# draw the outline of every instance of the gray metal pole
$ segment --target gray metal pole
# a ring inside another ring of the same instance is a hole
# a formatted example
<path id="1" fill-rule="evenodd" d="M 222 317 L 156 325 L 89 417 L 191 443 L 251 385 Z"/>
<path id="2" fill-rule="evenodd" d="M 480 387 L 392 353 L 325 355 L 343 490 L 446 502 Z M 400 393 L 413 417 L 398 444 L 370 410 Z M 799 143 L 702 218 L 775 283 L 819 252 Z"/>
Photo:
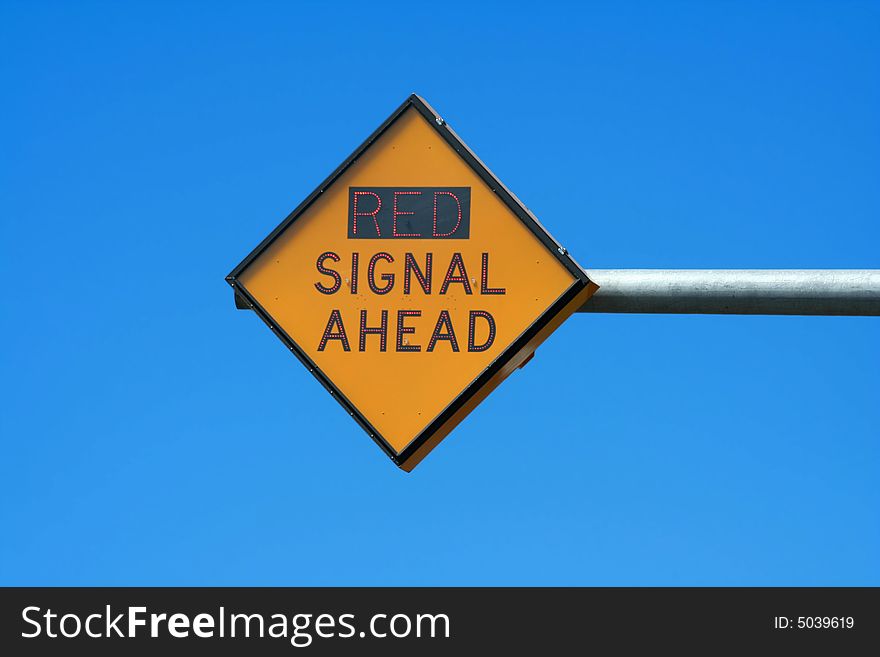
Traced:
<path id="1" fill-rule="evenodd" d="M 851 315 L 880 316 L 880 270 L 587 270 L 588 275 L 601 287 L 578 312 L 621 313 L 809 315 Z"/>

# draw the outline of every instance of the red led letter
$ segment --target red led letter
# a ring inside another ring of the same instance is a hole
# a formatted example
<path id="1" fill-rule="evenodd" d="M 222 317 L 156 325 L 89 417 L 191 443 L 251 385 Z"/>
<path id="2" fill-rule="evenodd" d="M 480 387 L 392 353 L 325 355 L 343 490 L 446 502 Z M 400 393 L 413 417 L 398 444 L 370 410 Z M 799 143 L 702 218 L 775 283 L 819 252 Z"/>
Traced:
<path id="1" fill-rule="evenodd" d="M 417 233 L 397 233 L 397 217 L 401 215 L 414 215 L 414 211 L 400 211 L 397 209 L 398 205 L 398 195 L 421 195 L 422 191 L 393 191 L 393 206 L 392 229 L 392 237 L 421 237 L 421 235 Z"/>
<path id="2" fill-rule="evenodd" d="M 469 316 L 468 349 L 469 352 L 481 352 L 485 351 L 491 347 L 494 341 L 496 333 L 496 327 L 494 319 L 490 313 L 480 310 L 470 311 Z M 481 345 L 475 344 L 475 336 L 476 322 L 477 316 L 485 319 L 488 325 L 488 336 L 485 342 Z"/>
<path id="3" fill-rule="evenodd" d="M 378 327 L 368 327 L 366 323 L 367 321 L 367 311 L 362 308 L 360 316 L 359 351 L 364 352 L 366 349 L 366 338 L 367 334 L 378 334 L 380 337 L 380 352 L 386 352 L 387 334 L 388 310 L 381 310 L 381 325 Z"/>
<path id="4" fill-rule="evenodd" d="M 357 294 L 358 288 L 359 259 L 359 252 L 353 252 L 352 257 L 352 264 L 350 284 L 351 294 Z"/>
<path id="5" fill-rule="evenodd" d="M 316 266 L 319 273 L 330 276 L 334 279 L 334 284 L 328 287 L 319 282 L 314 283 L 317 290 L 324 294 L 333 294 L 339 290 L 341 283 L 341 278 L 338 272 L 324 266 L 324 261 L 329 259 L 335 262 L 339 262 L 340 258 L 337 254 L 331 251 L 322 254 L 317 258 Z"/>
<path id="6" fill-rule="evenodd" d="M 489 254 L 485 252 L 482 255 L 481 287 L 481 294 L 486 295 L 502 295 L 506 294 L 506 288 L 490 288 L 488 282 Z"/>
<path id="7" fill-rule="evenodd" d="M 377 236 L 381 238 L 381 233 L 377 217 L 382 205 L 379 195 L 371 191 L 353 191 L 352 203 L 353 219 L 353 234 L 356 238 L 358 229 L 358 216 L 371 216 L 377 232 Z M 362 195 L 370 195 L 376 198 L 377 207 L 371 212 L 357 212 L 358 197 Z"/>
<path id="8" fill-rule="evenodd" d="M 442 310 L 439 317 L 426 351 L 432 353 L 438 340 L 445 340 L 449 341 L 453 352 L 458 352 L 459 348 L 454 330 L 448 310 Z M 445 327 L 446 331 L 441 333 L 441 328 Z"/>
<path id="9" fill-rule="evenodd" d="M 455 233 L 455 232 L 460 226 L 462 218 L 462 212 L 460 200 L 458 198 L 454 193 L 447 191 L 435 191 L 433 198 L 433 237 L 438 238 L 447 237 Z M 437 233 L 438 215 L 438 196 L 442 195 L 447 195 L 453 198 L 457 205 L 458 219 L 454 228 L 450 231 L 446 233 Z"/>
<path id="10" fill-rule="evenodd" d="M 373 293 L 378 294 L 387 294 L 393 288 L 394 282 L 394 274 L 385 273 L 381 275 L 381 279 L 386 282 L 385 286 L 380 288 L 376 285 L 375 276 L 375 271 L 376 263 L 380 260 L 384 260 L 390 263 L 394 263 L 394 259 L 389 253 L 381 252 L 374 255 L 370 260 L 368 268 L 368 280 L 369 286 Z"/>
<path id="11" fill-rule="evenodd" d="M 340 310 L 334 309 L 332 311 L 324 332 L 318 347 L 318 351 L 324 351 L 329 340 L 339 340 L 345 352 L 350 351 L 350 347 L 342 320 Z M 333 329 L 338 327 L 338 330 L 334 331 Z"/>
<path id="12" fill-rule="evenodd" d="M 472 294 L 472 290 L 462 258 L 461 253 L 455 252 L 452 257 L 450 264 L 440 290 L 439 295 L 446 295 L 448 287 L 451 283 L 459 283 L 463 284 L 466 295 Z M 453 275 L 456 270 L 460 273 L 457 275 Z"/>
<path id="13" fill-rule="evenodd" d="M 412 344 L 404 344 L 403 337 L 406 334 L 411 334 L 415 333 L 416 328 L 404 326 L 404 321 L 407 316 L 417 317 L 421 316 L 421 311 L 417 310 L 398 310 L 397 325 L 397 330 L 396 351 L 401 352 L 417 352 L 421 351 L 421 346 Z"/>
<path id="14" fill-rule="evenodd" d="M 427 253 L 426 257 L 425 274 L 421 271 L 412 253 L 408 252 L 405 255 L 404 280 L 404 294 L 410 294 L 411 284 L 411 274 L 415 273 L 416 278 L 424 293 L 431 294 L 432 266 L 432 253 Z"/>

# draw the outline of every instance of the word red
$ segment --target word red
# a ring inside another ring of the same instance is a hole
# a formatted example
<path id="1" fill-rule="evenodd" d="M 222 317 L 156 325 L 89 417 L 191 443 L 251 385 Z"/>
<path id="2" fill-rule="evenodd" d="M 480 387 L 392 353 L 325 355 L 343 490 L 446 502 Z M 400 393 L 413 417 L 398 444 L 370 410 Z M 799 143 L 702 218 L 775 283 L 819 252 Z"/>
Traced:
<path id="1" fill-rule="evenodd" d="M 348 225 L 347 230 L 349 239 L 468 239 L 470 234 L 470 206 L 471 188 L 464 187 L 350 187 L 349 192 Z"/>

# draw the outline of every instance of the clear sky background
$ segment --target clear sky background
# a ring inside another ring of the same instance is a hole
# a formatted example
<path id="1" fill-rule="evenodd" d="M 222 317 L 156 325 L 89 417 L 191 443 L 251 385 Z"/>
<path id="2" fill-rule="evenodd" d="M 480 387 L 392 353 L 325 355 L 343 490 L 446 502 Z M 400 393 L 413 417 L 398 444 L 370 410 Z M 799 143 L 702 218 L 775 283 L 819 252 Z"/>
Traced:
<path id="1" fill-rule="evenodd" d="M 4 278 L 0 482 L 0 584 L 115 585 L 880 585 L 880 319 L 575 315 L 410 475 L 398 470 L 252 313 L 236 311 L 224 276 L 412 91 L 422 94 L 585 267 L 602 268 L 880 268 L 880 2 L 452 3 L 68 3 L 1 0 L 0 10 L 0 269 Z"/>

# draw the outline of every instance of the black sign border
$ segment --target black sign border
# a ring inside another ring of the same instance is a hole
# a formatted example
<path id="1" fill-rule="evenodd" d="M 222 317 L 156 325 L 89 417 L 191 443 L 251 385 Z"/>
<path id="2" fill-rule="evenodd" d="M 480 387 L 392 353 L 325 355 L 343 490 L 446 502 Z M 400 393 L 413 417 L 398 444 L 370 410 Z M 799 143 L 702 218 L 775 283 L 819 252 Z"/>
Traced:
<path id="1" fill-rule="evenodd" d="M 226 281 L 234 289 L 236 308 L 253 310 L 275 334 L 369 435 L 395 464 L 402 467 L 412 456 L 466 404 L 578 295 L 590 286 L 597 287 L 566 250 L 544 228 L 530 211 L 499 181 L 438 114 L 418 95 L 412 94 L 329 176 L 254 249 L 226 276 Z M 425 428 L 399 453 L 278 324 L 239 280 L 242 273 L 352 165 L 410 108 L 415 109 L 544 246 L 550 254 L 574 276 L 575 281 L 543 314 L 500 355 Z"/>

